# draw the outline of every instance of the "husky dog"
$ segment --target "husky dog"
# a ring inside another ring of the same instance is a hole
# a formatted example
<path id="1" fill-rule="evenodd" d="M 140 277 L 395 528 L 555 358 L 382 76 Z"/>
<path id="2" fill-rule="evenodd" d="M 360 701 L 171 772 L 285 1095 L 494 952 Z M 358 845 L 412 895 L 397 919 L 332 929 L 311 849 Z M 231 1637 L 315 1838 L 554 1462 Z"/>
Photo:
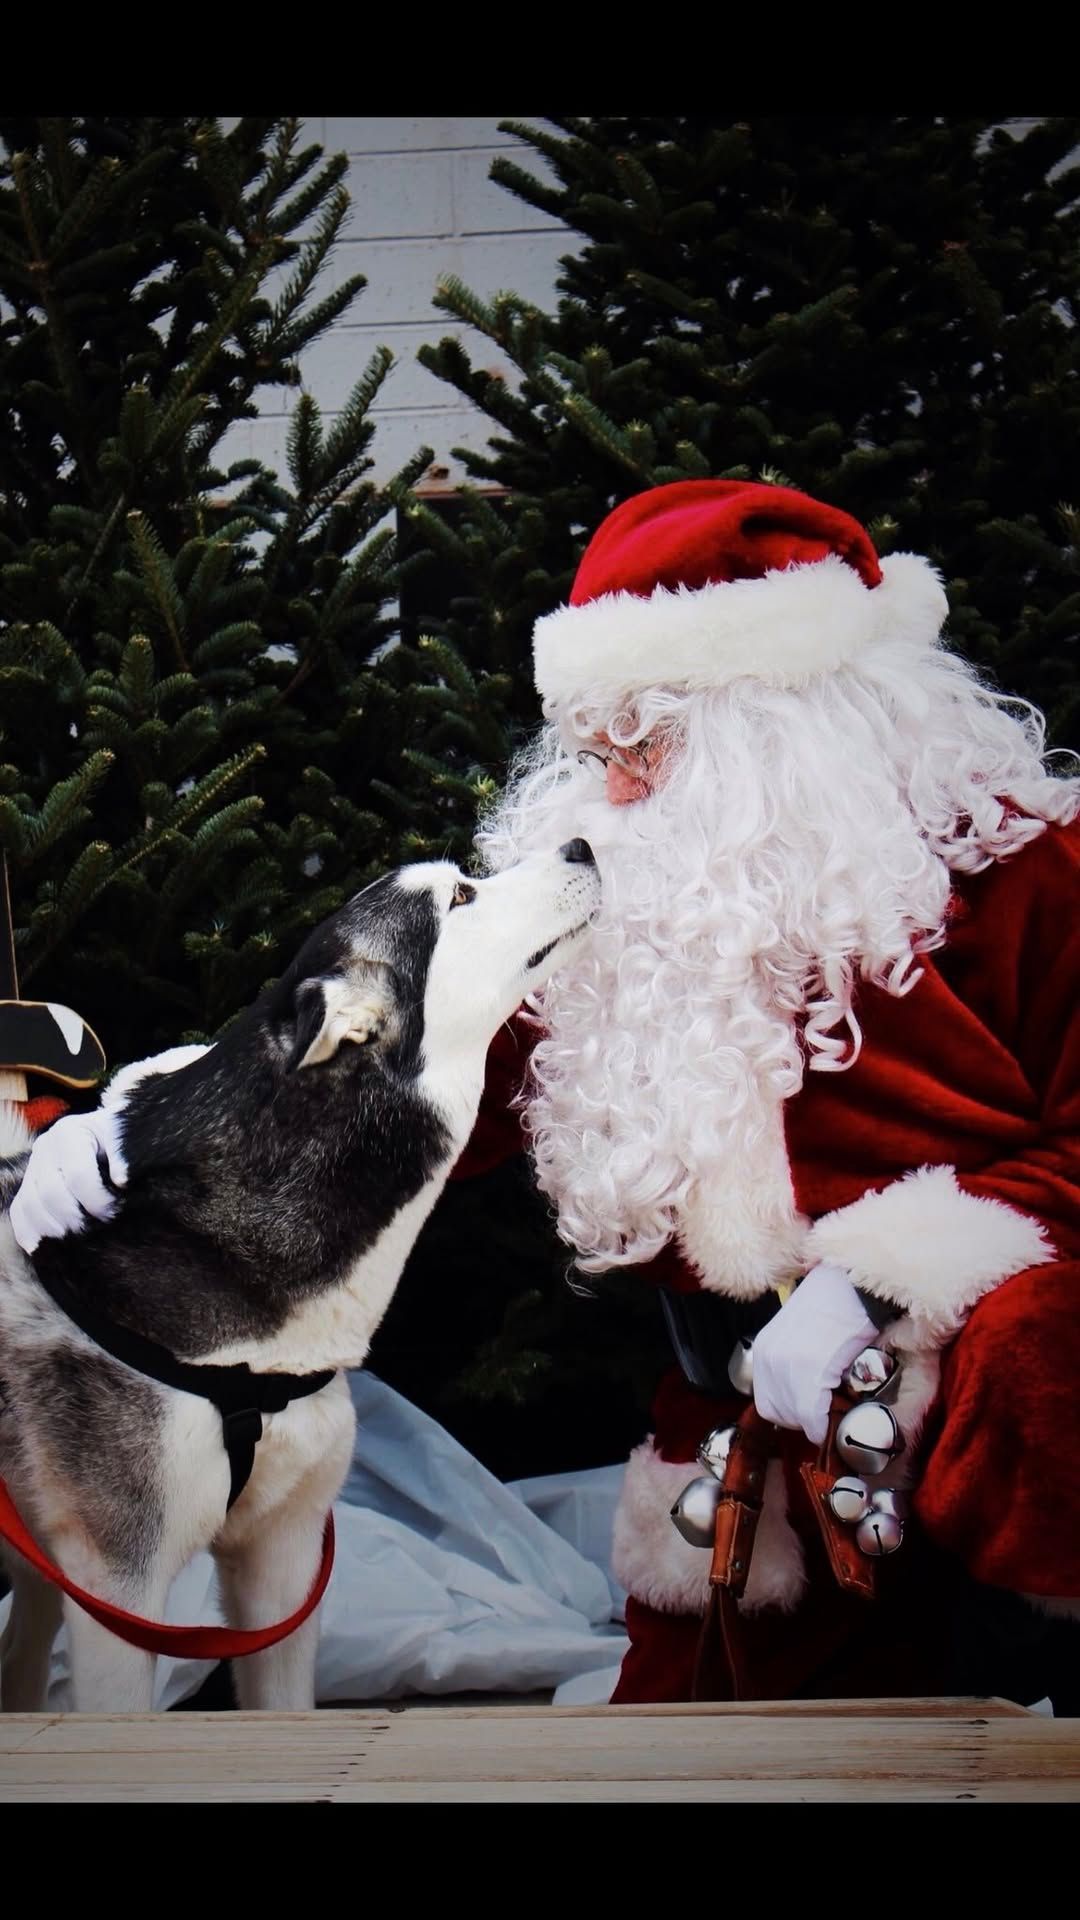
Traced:
<path id="1" fill-rule="evenodd" d="M 361 1366 L 416 1238 L 472 1131 L 482 1093 L 486 1052 L 502 1021 L 573 952 L 600 900 L 593 852 L 576 839 L 490 878 L 471 880 L 447 862 L 406 867 L 368 887 L 313 933 L 284 975 L 199 1058 L 128 1081 L 119 1125 L 131 1178 L 115 1218 L 23 1254 L 7 1216 L 27 1155 L 0 1163 L 0 1471 L 33 1535 L 82 1589 L 126 1610 L 160 1619 L 171 1582 L 196 1551 L 214 1552 L 229 1624 L 253 1628 L 292 1614 L 314 1585 L 324 1521 L 351 1461 L 355 1414 L 341 1369 Z M 153 1658 L 111 1634 L 10 1554 L 14 1606 L 0 1653 L 2 1707 L 30 1712 L 44 1708 L 51 1643 L 63 1613 L 71 1646 L 74 1704 L 78 1711 L 146 1711 L 153 1705 Z M 330 1376 L 316 1392 L 296 1378 L 285 1409 L 267 1414 L 239 1498 L 218 1404 L 126 1365 L 124 1340 L 152 1342 L 182 1363 L 249 1368 L 256 1376 Z M 236 1663 L 237 1696 L 244 1708 L 304 1709 L 313 1706 L 317 1624 L 314 1616 L 288 1639 Z M 85 1330 L 95 1317 L 118 1332 L 105 1346 Z"/>

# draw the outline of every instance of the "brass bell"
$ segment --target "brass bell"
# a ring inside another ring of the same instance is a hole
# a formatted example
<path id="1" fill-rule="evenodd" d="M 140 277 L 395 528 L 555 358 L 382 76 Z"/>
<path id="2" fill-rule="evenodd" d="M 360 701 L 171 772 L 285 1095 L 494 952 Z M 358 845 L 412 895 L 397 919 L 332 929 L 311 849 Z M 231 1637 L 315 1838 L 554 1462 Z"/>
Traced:
<path id="1" fill-rule="evenodd" d="M 875 1475 L 884 1472 L 892 1460 L 902 1451 L 903 1443 L 896 1421 L 890 1409 L 872 1400 L 866 1400 L 852 1408 L 842 1417 L 836 1432 L 837 1449 L 846 1464 L 865 1474 Z"/>
<path id="2" fill-rule="evenodd" d="M 679 1533 L 689 1545 L 709 1550 L 714 1546 L 717 1512 L 722 1495 L 721 1482 L 710 1472 L 691 1481 L 671 1508 L 671 1517 Z"/>

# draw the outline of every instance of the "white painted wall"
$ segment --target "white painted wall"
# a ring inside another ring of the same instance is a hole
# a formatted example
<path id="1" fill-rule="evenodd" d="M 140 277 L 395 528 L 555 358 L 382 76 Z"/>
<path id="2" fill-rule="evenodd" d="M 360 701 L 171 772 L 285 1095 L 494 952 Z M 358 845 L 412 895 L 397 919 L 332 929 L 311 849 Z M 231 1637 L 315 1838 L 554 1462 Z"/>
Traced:
<path id="1" fill-rule="evenodd" d="M 515 153 L 532 173 L 546 171 L 539 155 L 499 129 L 498 118 L 327 118 L 305 120 L 303 134 L 331 153 L 349 153 L 348 187 L 353 203 L 344 236 L 328 262 L 318 287 L 327 289 L 359 271 L 369 283 L 350 310 L 301 360 L 304 383 L 330 416 L 340 407 L 378 344 L 390 346 L 396 361 L 372 411 L 378 428 L 372 448 L 376 480 L 388 480 L 420 444 L 429 444 L 454 481 L 464 474 L 449 452 L 454 444 L 482 450 L 492 425 L 451 388 L 421 368 L 415 358 L 418 345 L 454 333 L 466 343 L 476 363 L 492 369 L 508 364 L 484 337 L 433 309 L 432 294 L 440 274 L 453 272 L 482 297 L 509 288 L 547 308 L 554 302 L 558 257 L 573 248 L 576 236 L 488 179 L 491 160 L 500 151 Z M 233 430 L 222 449 L 223 460 L 253 455 L 283 470 L 291 390 L 264 389 L 260 417 Z"/>
<path id="2" fill-rule="evenodd" d="M 543 127 L 543 119 L 513 114 L 488 117 L 309 118 L 303 122 L 303 139 L 350 156 L 347 183 L 353 203 L 346 231 L 318 283 L 324 289 L 359 271 L 369 283 L 349 311 L 301 360 L 304 382 L 329 416 L 337 412 L 377 345 L 389 345 L 397 360 L 372 412 L 378 424 L 372 450 L 377 481 L 388 480 L 421 443 L 431 446 L 451 485 L 465 475 L 449 451 L 454 444 L 482 450 L 493 424 L 415 362 L 417 346 L 452 333 L 464 340 L 479 365 L 508 372 L 506 360 L 480 335 L 434 310 L 430 299 L 439 275 L 451 271 L 482 297 L 509 288 L 547 308 L 554 304 L 558 257 L 582 244 L 578 237 L 487 178 L 496 152 L 512 153 L 529 172 L 547 175 L 546 163 L 529 147 L 498 130 L 499 118 L 515 118 Z M 222 462 L 251 454 L 283 472 L 288 413 L 296 395 L 286 388 L 264 389 L 259 419 L 233 429 L 221 447 Z M 1019 137 L 1035 122 L 1015 119 L 1003 123 Z"/>

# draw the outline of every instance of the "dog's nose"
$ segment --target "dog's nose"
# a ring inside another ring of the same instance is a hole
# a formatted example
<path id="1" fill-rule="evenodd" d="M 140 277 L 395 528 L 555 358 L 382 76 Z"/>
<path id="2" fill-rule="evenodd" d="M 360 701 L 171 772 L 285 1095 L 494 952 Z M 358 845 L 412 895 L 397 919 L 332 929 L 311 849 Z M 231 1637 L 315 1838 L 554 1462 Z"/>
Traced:
<path id="1" fill-rule="evenodd" d="M 596 864 L 593 852 L 587 841 L 579 837 L 570 840 L 561 847 L 559 851 L 563 859 L 572 864 Z"/>

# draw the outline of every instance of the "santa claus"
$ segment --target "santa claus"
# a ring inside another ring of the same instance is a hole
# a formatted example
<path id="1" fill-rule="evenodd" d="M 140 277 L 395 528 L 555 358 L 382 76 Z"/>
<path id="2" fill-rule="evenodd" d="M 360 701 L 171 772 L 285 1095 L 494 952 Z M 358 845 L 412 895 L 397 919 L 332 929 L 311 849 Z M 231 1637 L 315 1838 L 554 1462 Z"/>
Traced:
<path id="1" fill-rule="evenodd" d="M 856 521 L 791 489 L 729 481 L 685 481 L 646 492 L 617 507 L 587 545 L 568 604 L 537 623 L 534 668 L 547 722 L 479 831 L 480 856 L 491 869 L 581 834 L 593 845 L 605 888 L 591 943 L 495 1043 L 483 1110 L 459 1177 L 484 1170 L 525 1141 L 566 1242 L 586 1276 L 630 1266 L 658 1287 L 677 1362 L 659 1385 L 650 1436 L 629 1461 L 615 1526 L 615 1572 L 628 1590 L 629 1648 L 615 1700 L 683 1700 L 702 1690 L 701 1640 L 713 1561 L 671 1522 L 706 1440 L 752 1401 L 773 1437 L 750 1568 L 705 1692 L 773 1697 L 957 1691 L 956 1629 L 987 1590 L 1066 1612 L 1080 1595 L 1080 1513 L 1073 1462 L 1080 1341 L 1079 780 L 1048 769 L 1041 715 L 989 689 L 940 639 L 948 603 L 936 569 L 914 554 L 880 558 Z M 899 1459 L 865 1486 L 908 1487 L 913 1511 L 901 1549 L 881 1563 L 874 1601 L 838 1582 L 803 1470 L 832 1435 L 833 1392 L 862 1348 L 882 1350 Z M 81 1219 L 71 1193 L 98 1210 L 95 1176 L 60 1132 L 39 1142 L 21 1198 L 23 1242 Z"/>
<path id="2" fill-rule="evenodd" d="M 1080 1511 L 1072 1456 L 1080 1436 L 1073 1386 L 1080 1363 L 1080 1067 L 1079 781 L 1048 771 L 1040 715 L 990 690 L 940 640 L 947 600 L 934 567 L 909 553 L 881 559 L 857 522 L 792 490 L 736 482 L 686 481 L 641 494 L 615 509 L 586 548 L 569 602 L 536 626 L 535 674 L 549 724 L 518 765 L 479 842 L 491 867 L 581 832 L 599 859 L 605 896 L 589 947 L 496 1044 L 482 1119 L 461 1173 L 486 1167 L 511 1146 L 507 1097 L 524 1082 L 520 1112 L 541 1185 L 585 1274 L 631 1265 L 659 1288 L 678 1364 L 659 1385 L 651 1436 L 630 1459 L 615 1527 L 615 1571 L 629 1591 L 630 1648 L 615 1700 L 690 1698 L 712 1562 L 671 1523 L 706 1436 L 739 1416 L 729 1359 L 751 1338 L 753 1400 L 784 1437 L 767 1469 L 763 1512 L 720 1691 L 775 1695 L 947 1691 L 964 1678 L 955 1638 L 973 1630 L 977 1587 L 1024 1593 L 1050 1608 L 1080 1594 Z M 833 1393 L 850 1362 L 872 1344 L 900 1363 L 890 1400 L 903 1453 L 868 1485 L 911 1486 L 915 1517 L 871 1604 L 837 1584 L 800 1470 L 824 1442 Z"/>

